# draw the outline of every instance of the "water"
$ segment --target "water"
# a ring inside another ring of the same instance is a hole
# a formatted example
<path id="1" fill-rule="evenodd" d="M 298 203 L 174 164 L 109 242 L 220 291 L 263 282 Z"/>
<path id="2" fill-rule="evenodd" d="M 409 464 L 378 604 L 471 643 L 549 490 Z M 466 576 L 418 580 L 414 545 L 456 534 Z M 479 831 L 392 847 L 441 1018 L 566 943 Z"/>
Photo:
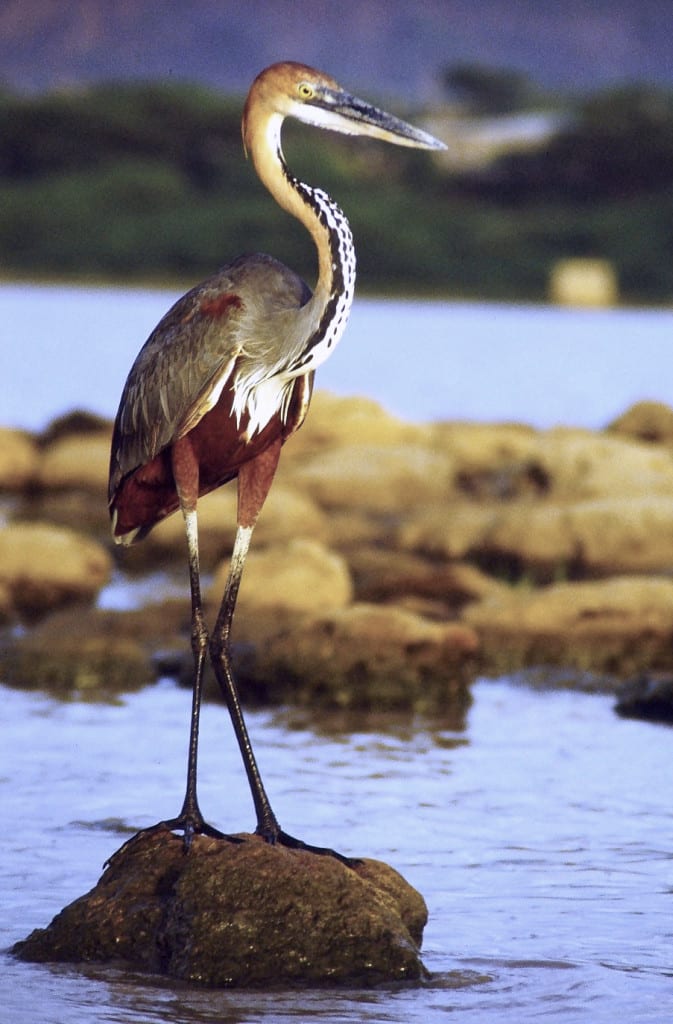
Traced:
<path id="1" fill-rule="evenodd" d="M 479 1022 L 557 1021 L 562 1024 L 658 1023 L 668 1018 L 673 970 L 673 859 L 669 728 L 617 719 L 608 697 L 560 691 L 540 692 L 504 680 L 478 682 L 464 731 L 455 732 L 449 723 L 368 717 L 343 732 L 333 718 L 310 722 L 289 711 L 250 714 L 251 734 L 283 827 L 307 840 L 387 860 L 424 894 L 430 910 L 423 955 L 432 979 L 420 988 L 366 991 L 245 993 L 201 991 L 102 968 L 23 964 L 0 954 L 0 1024 L 122 1024 L 283 1021 L 436 1022 L 455 1016 Z M 358 302 L 343 344 L 320 371 L 319 384 L 341 394 L 366 394 L 407 419 L 465 418 L 600 427 L 637 399 L 654 398 L 673 404 L 673 312 L 643 310 L 591 312 L 473 304 Z M 96 883 L 104 862 L 133 829 L 176 813 L 181 799 L 190 695 L 164 682 L 114 704 L 62 703 L 0 687 L 0 788 L 4 823 L 0 878 L 0 949 L 4 950 Z M 83 406 L 111 417 L 134 353 L 175 296 L 165 292 L 2 285 L 0 291 L 1 424 L 41 430 L 53 416 Z M 249 829 L 254 819 L 224 709 L 209 704 L 203 717 L 201 803 L 207 816 L 224 829 Z M 109 599 L 114 606 L 129 604 L 129 593 L 122 583 Z"/>
<path id="2" fill-rule="evenodd" d="M 536 690 L 504 681 L 480 681 L 463 731 L 441 722 L 379 717 L 344 733 L 334 718 L 313 723 L 291 711 L 251 713 L 250 727 L 270 792 L 287 830 L 310 840 L 387 860 L 424 894 L 430 910 L 423 955 L 432 979 L 422 987 L 365 991 L 211 992 L 102 969 L 26 964 L 0 957 L 0 1019 L 15 1024 L 55 1024 L 256 1021 L 428 1022 L 456 1016 L 474 1021 L 659 1022 L 667 1019 L 673 973 L 673 864 L 670 792 L 671 729 L 618 719 L 607 696 Z M 0 948 L 5 949 L 96 883 L 105 859 L 122 843 L 121 824 L 135 828 L 174 814 L 181 799 L 189 694 L 165 682 L 114 704 L 59 703 L 41 695 L 3 689 L 0 714 L 3 742 L 0 783 L 5 825 L 0 874 L 3 897 Z M 250 828 L 253 814 L 223 707 L 208 704 L 203 717 L 201 806 L 214 823 L 228 829 Z"/>
<path id="3" fill-rule="evenodd" d="M 413 421 L 443 419 L 519 420 L 544 428 L 560 423 L 599 429 L 639 398 L 657 399 L 673 405 L 673 310 L 570 310 L 547 307 L 445 302 L 397 302 L 356 299 L 347 333 L 335 353 L 318 372 L 318 386 L 343 395 L 365 395 L 381 402 L 392 413 Z M 3 383 L 0 393 L 0 424 L 40 430 L 55 416 L 82 406 L 112 418 L 115 412 L 125 377 L 142 343 L 178 293 L 163 291 L 94 289 L 0 284 L 0 355 Z"/>

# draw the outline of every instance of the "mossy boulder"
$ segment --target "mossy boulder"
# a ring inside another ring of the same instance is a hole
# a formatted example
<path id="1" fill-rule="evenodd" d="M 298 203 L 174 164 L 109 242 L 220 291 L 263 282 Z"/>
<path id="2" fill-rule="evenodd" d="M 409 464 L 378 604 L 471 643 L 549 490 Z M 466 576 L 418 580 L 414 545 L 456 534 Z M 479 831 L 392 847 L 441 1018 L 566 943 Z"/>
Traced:
<path id="1" fill-rule="evenodd" d="M 139 834 L 114 855 L 96 887 L 61 911 L 46 928 L 37 930 L 12 949 L 19 958 L 33 962 L 106 963 L 166 975 L 179 980 L 215 987 L 268 986 L 282 984 L 370 984 L 420 980 L 424 974 L 419 948 L 428 913 L 422 897 L 390 866 L 374 860 L 354 861 L 352 867 L 333 856 L 268 844 L 257 836 L 235 836 L 234 841 L 195 836 L 187 853 L 182 838 L 164 830 Z"/>

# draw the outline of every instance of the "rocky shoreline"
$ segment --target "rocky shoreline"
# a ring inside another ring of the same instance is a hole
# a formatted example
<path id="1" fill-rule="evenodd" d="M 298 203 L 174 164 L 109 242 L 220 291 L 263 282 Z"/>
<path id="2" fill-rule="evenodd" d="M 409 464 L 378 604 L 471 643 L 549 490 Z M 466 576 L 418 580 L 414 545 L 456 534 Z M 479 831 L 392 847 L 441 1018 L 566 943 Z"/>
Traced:
<path id="1" fill-rule="evenodd" d="M 305 427 L 286 445 L 274 487 L 259 522 L 241 590 L 235 625 L 237 672 L 247 702 L 296 704 L 342 709 L 459 710 L 467 705 L 474 676 L 535 670 L 541 678 L 569 685 L 615 690 L 634 676 L 648 680 L 673 673 L 673 410 L 658 403 L 640 402 L 600 433 L 562 427 L 542 432 L 521 424 L 439 423 L 419 426 L 399 421 L 366 399 L 340 399 L 318 391 Z M 111 424 L 85 413 L 75 413 L 56 422 L 41 436 L 0 429 L 0 672 L 5 683 L 67 695 L 108 696 L 145 685 L 161 674 L 189 677 L 189 609 L 184 536 L 180 516 L 171 517 L 138 546 L 120 553 L 110 542 L 105 498 Z M 201 502 L 201 532 L 210 610 L 215 613 L 235 529 L 235 487 L 229 485 Z M 96 607 L 97 598 L 112 581 L 143 586 L 140 606 L 115 612 Z"/>

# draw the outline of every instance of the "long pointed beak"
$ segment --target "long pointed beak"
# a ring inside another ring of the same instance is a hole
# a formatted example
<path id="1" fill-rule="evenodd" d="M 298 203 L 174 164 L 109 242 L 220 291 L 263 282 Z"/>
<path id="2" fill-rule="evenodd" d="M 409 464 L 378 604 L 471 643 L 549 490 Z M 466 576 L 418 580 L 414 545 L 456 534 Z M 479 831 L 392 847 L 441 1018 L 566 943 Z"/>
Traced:
<path id="1" fill-rule="evenodd" d="M 425 149 L 442 150 L 447 148 L 445 144 L 426 132 L 356 97 L 345 94 L 337 94 L 338 99 L 332 109 L 352 124 L 355 132 L 399 145 Z"/>
<path id="2" fill-rule="evenodd" d="M 323 89 L 309 106 L 314 114 L 313 123 L 344 133 L 377 138 L 394 144 L 422 149 L 443 150 L 447 148 L 445 144 L 426 132 L 360 99 L 340 90 Z"/>

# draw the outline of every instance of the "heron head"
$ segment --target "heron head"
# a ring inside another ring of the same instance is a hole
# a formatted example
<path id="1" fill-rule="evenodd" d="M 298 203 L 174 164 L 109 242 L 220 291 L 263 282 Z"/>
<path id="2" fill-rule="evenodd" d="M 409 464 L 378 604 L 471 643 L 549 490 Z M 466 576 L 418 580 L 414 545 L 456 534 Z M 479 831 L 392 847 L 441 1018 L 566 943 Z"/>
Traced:
<path id="1" fill-rule="evenodd" d="M 283 62 L 269 66 L 255 79 L 248 95 L 243 118 L 243 133 L 246 144 L 253 109 L 261 104 L 281 119 L 290 116 L 310 125 L 346 134 L 370 137 L 408 147 L 437 150 L 447 148 L 444 144 L 429 134 L 343 90 L 333 78 L 308 66 L 293 62 Z"/>

